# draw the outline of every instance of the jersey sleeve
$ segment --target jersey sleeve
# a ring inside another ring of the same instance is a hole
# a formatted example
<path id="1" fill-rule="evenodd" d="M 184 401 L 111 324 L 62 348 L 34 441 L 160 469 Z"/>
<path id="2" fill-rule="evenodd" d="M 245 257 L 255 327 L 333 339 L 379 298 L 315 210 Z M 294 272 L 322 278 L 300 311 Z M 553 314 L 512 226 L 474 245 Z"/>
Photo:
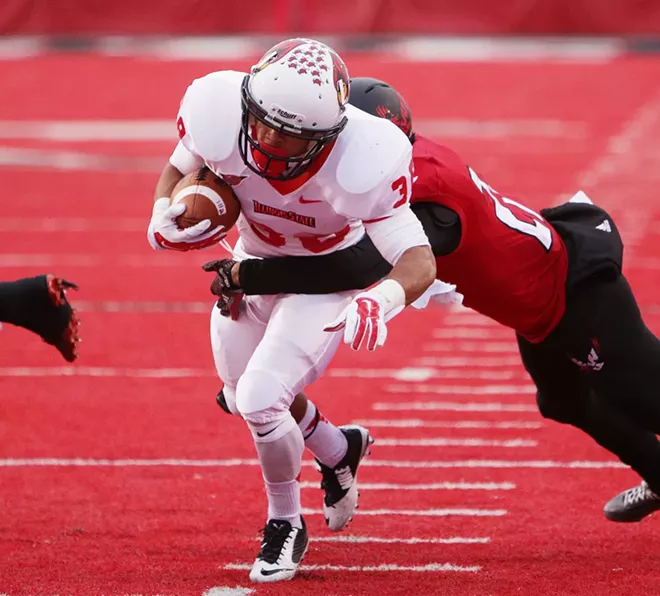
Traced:
<path id="1" fill-rule="evenodd" d="M 179 141 L 169 159 L 170 164 L 185 176 L 191 172 L 201 168 L 204 164 L 204 160 L 197 154 L 186 147 L 182 141 Z"/>
<path id="2" fill-rule="evenodd" d="M 235 151 L 241 120 L 241 110 L 240 87 L 245 73 L 234 71 L 218 71 L 194 80 L 187 89 L 182 99 L 177 116 L 176 125 L 180 145 L 175 151 L 175 159 L 187 164 L 193 160 L 189 155 L 184 155 L 183 150 L 207 163 L 213 162 L 220 163 L 230 158 Z"/>

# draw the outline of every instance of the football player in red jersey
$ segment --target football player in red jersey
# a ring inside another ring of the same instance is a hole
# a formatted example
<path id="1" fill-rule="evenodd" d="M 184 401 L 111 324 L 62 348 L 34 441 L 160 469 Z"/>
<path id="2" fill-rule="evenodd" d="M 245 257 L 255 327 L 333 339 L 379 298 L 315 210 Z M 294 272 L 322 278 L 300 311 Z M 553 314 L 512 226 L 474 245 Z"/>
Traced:
<path id="1" fill-rule="evenodd" d="M 0 282 L 0 321 L 22 327 L 37 334 L 47 343 L 54 346 L 68 362 L 73 362 L 77 358 L 78 330 L 79 321 L 76 313 L 67 300 L 65 292 L 69 289 L 77 289 L 76 285 L 63 279 L 50 275 L 42 275 L 34 277 L 17 279 L 13 281 Z"/>
<path id="2" fill-rule="evenodd" d="M 403 97 L 385 82 L 364 78 L 352 80 L 350 102 L 368 113 L 389 119 L 405 132 L 413 145 L 415 176 L 411 201 L 413 210 L 423 224 L 437 260 L 437 278 L 453 283 L 464 297 L 464 305 L 515 330 L 523 363 L 537 387 L 537 403 L 542 416 L 580 428 L 643 477 L 642 484 L 619 494 L 607 503 L 603 512 L 611 521 L 626 522 L 638 521 L 660 508 L 660 444 L 655 435 L 660 432 L 660 342 L 644 324 L 636 300 L 622 272 L 623 244 L 612 218 L 580 192 L 568 203 L 536 213 L 520 203 L 496 192 L 451 150 L 413 132 L 411 113 Z M 381 278 L 390 268 L 364 242 L 359 253 L 348 249 L 324 256 L 222 262 L 230 283 L 217 293 L 220 309 L 236 313 L 241 294 L 265 294 L 285 292 L 311 293 L 366 287 Z M 292 413 L 306 412 L 302 393 L 292 404 Z M 333 276 L 338 270 L 351 274 Z"/>

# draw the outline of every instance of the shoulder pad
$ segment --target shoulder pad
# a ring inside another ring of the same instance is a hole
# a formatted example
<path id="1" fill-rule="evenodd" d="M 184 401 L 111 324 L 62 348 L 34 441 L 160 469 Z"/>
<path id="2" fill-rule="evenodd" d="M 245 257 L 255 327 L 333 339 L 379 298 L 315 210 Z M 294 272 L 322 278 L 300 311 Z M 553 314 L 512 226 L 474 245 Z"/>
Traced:
<path id="1" fill-rule="evenodd" d="M 207 162 L 220 162 L 230 157 L 236 146 L 241 123 L 241 105 L 240 88 L 245 73 L 234 71 L 218 71 L 194 80 L 187 90 L 181 103 L 177 124 L 181 140 L 188 149 L 198 154 Z"/>
<path id="2" fill-rule="evenodd" d="M 387 119 L 372 116 L 349 105 L 347 109 L 348 121 L 346 128 L 339 136 L 338 142 L 341 156 L 336 171 L 337 181 L 342 189 L 351 195 L 361 195 L 368 194 L 382 185 L 391 183 L 390 178 L 404 159 L 409 161 L 412 148 L 409 140 L 399 128 Z"/>

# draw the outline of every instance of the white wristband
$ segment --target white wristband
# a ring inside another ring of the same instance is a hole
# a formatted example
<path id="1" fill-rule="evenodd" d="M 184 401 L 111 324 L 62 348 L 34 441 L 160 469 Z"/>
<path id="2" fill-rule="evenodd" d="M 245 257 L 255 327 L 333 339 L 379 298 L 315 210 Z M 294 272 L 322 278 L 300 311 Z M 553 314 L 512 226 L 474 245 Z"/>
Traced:
<path id="1" fill-rule="evenodd" d="M 385 300 L 385 310 L 384 315 L 385 321 L 388 321 L 398 314 L 404 309 L 406 302 L 406 297 L 404 288 L 396 281 L 392 279 L 387 279 L 376 286 L 371 290 L 379 293 Z"/>

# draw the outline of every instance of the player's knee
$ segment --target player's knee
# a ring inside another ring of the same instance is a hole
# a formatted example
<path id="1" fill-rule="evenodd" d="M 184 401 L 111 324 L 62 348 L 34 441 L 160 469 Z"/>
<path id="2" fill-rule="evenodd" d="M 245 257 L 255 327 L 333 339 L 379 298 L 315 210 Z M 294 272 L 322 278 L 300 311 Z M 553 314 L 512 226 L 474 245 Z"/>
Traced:
<path id="1" fill-rule="evenodd" d="M 566 424 L 573 424 L 577 420 L 579 413 L 578 409 L 575 405 L 571 405 L 566 399 L 553 399 L 553 396 L 550 394 L 538 392 L 536 398 L 537 404 L 539 411 L 543 417 L 554 421 Z"/>
<path id="2" fill-rule="evenodd" d="M 237 384 L 235 397 L 237 410 L 244 419 L 252 424 L 263 424 L 282 417 L 282 413 L 288 413 L 290 404 L 287 400 L 287 391 L 272 372 L 261 370 L 247 370 L 241 377 Z"/>
<path id="3" fill-rule="evenodd" d="M 228 414 L 239 415 L 239 412 L 236 405 L 236 392 L 235 388 L 227 385 L 225 385 L 221 391 L 216 395 L 216 400 L 221 409 Z"/>
<path id="4" fill-rule="evenodd" d="M 252 433 L 255 443 L 270 443 L 278 440 L 294 430 L 298 430 L 297 424 L 289 411 L 285 410 L 275 414 L 273 418 L 266 422 L 255 421 L 254 417 L 247 417 L 245 418 Z M 300 440 L 302 443 L 302 434 Z"/>

